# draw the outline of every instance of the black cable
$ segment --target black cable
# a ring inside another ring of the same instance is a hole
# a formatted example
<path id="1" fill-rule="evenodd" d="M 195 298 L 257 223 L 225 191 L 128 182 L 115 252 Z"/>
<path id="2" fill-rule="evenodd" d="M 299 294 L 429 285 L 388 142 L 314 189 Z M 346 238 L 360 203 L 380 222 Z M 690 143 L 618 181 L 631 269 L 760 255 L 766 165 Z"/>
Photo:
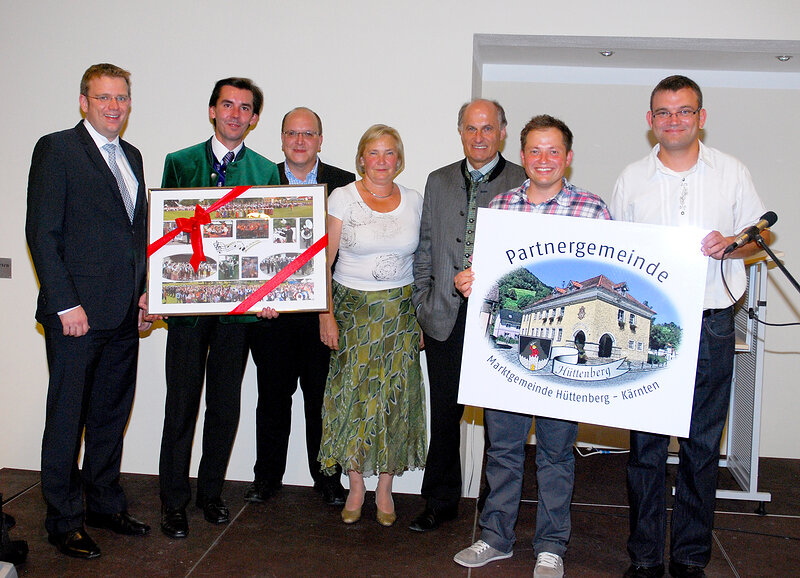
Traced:
<path id="1" fill-rule="evenodd" d="M 755 320 L 756 322 L 766 326 L 779 327 L 800 326 L 800 322 L 776 323 L 772 323 L 760 320 L 754 309 L 750 308 L 748 311 L 748 317 Z M 730 290 L 725 277 L 723 264 L 727 256 L 728 255 L 724 254 L 720 260 L 720 274 L 726 291 L 734 303 L 737 301 Z"/>
<path id="2" fill-rule="evenodd" d="M 760 320 L 756 314 L 754 308 L 749 308 L 748 313 L 748 317 L 763 325 L 777 327 L 784 327 L 791 326 L 800 325 L 800 322 L 776 323 L 772 323 Z"/>

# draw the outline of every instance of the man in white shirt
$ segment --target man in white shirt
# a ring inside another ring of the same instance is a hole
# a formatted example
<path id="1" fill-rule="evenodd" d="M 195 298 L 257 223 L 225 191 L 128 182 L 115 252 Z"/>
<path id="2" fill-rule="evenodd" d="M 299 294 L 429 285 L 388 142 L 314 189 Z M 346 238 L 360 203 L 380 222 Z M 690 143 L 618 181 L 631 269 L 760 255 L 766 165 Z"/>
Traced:
<path id="1" fill-rule="evenodd" d="M 707 116 L 699 86 L 686 76 L 669 76 L 653 89 L 647 120 L 658 143 L 647 157 L 626 167 L 618 179 L 610 205 L 613 219 L 674 226 L 694 226 L 713 230 L 703 239 L 700 249 L 709 258 L 701 334 L 689 437 L 681 440 L 671 531 L 669 572 L 673 576 L 702 576 L 710 557 L 720 441 L 728 407 L 733 366 L 734 344 L 733 304 L 743 294 L 746 283 L 743 258 L 759 250 L 751 243 L 724 255 L 738 233 L 756 223 L 765 210 L 746 167 L 736 159 L 704 145 L 698 138 Z M 628 551 L 632 562 L 625 577 L 656 577 L 664 575 L 663 560 L 666 522 L 665 481 L 668 436 L 632 431 L 628 473 L 630 524 Z M 719 262 L 724 256 L 723 269 L 730 295 L 721 279 Z M 761 234 L 769 242 L 769 230 Z"/>

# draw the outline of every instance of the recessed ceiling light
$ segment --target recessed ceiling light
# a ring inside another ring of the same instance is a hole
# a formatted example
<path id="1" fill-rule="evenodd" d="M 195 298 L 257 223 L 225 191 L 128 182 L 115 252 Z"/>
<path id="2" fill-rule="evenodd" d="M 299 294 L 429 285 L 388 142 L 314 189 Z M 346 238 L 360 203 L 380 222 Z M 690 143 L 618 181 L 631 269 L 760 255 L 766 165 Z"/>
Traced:
<path id="1" fill-rule="evenodd" d="M 602 50 L 604 51 L 600 51 L 599 54 L 605 57 L 609 57 L 613 55 L 614 53 L 613 51 L 609 50 Z"/>
<path id="2" fill-rule="evenodd" d="M 782 62 L 785 62 L 791 59 L 793 57 L 790 55 L 779 55 L 775 58 Z"/>

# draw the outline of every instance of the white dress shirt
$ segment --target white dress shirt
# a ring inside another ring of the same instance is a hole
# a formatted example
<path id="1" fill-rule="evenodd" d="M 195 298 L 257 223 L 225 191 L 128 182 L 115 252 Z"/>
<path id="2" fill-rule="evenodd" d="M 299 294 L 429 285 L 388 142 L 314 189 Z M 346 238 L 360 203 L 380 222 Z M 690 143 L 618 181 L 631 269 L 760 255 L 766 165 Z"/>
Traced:
<path id="1" fill-rule="evenodd" d="M 725 236 L 735 235 L 757 222 L 766 209 L 756 191 L 749 170 L 736 158 L 700 143 L 698 161 L 689 171 L 678 173 L 666 167 L 658 158 L 659 145 L 655 146 L 648 156 L 626 167 L 617 180 L 609 207 L 613 218 L 617 220 L 675 226 L 693 226 L 718 231 Z M 728 307 L 734 302 L 728 294 L 721 279 L 719 261 L 709 257 L 704 304 L 704 309 L 716 309 Z M 743 259 L 725 259 L 723 267 L 725 279 L 734 297 L 738 299 L 747 287 Z"/>

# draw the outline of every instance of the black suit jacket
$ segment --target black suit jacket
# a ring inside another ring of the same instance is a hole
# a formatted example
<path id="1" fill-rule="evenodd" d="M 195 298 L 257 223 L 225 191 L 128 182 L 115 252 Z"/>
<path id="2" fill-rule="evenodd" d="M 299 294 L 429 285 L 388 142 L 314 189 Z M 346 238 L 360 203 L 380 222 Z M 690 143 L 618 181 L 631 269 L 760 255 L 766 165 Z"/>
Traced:
<path id="1" fill-rule="evenodd" d="M 335 189 L 345 186 L 355 181 L 356 177 L 354 173 L 326 164 L 320 160 L 317 173 L 317 180 L 318 184 L 326 184 L 328 196 Z M 294 313 L 291 315 L 285 315 L 273 320 L 262 320 L 259 324 L 254 324 L 262 328 L 266 327 L 275 328 L 281 327 L 285 324 L 298 323 L 303 323 L 317 331 L 318 325 L 318 313 Z M 285 161 L 278 164 L 278 168 L 281 185 L 289 185 L 285 172 Z M 259 354 L 253 351 L 254 357 Z M 316 343 L 322 343 L 318 339 Z"/>
<path id="2" fill-rule="evenodd" d="M 116 180 L 101 153 L 81 121 L 76 127 L 42 137 L 34 149 L 28 183 L 26 237 L 40 285 L 36 317 L 43 325 L 60 328 L 59 311 L 82 305 L 92 329 L 112 329 L 119 326 L 131 306 L 145 290 L 146 238 L 147 205 L 142 158 L 139 150 L 121 139 L 120 144 L 139 184 L 133 224 L 129 220 Z"/>
<path id="3" fill-rule="evenodd" d="M 355 181 L 355 174 L 324 163 L 320 159 L 317 174 L 317 182 L 320 184 L 326 184 L 328 196 L 335 188 L 343 187 Z M 278 164 L 280 180 L 280 184 L 285 185 L 289 185 L 285 172 L 285 161 Z"/>

